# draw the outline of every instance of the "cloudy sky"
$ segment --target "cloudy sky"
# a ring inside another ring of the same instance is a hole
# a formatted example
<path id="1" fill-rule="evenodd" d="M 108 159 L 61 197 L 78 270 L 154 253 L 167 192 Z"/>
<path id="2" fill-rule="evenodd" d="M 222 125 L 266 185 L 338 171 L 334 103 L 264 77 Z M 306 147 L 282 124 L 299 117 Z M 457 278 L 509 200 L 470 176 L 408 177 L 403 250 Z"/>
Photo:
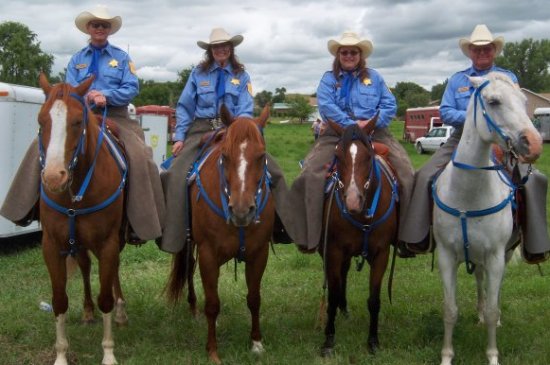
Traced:
<path id="1" fill-rule="evenodd" d="M 368 61 L 369 66 L 380 70 L 390 88 L 400 81 L 415 82 L 430 90 L 432 86 L 442 82 L 453 73 L 470 65 L 458 48 L 458 38 L 468 37 L 476 24 L 486 23 L 495 36 L 501 35 L 509 42 L 516 42 L 526 38 L 541 39 L 550 37 L 550 7 L 547 0 L 497 0 L 493 1 L 465 0 L 314 0 L 241 0 L 233 1 L 211 0 L 162 0 L 136 1 L 110 1 L 108 5 L 112 15 L 121 15 L 123 22 L 121 30 L 110 38 L 110 42 L 128 51 L 137 67 L 139 77 L 146 80 L 176 81 L 178 71 L 198 63 L 204 52 L 195 44 L 199 40 L 207 41 L 212 28 L 222 26 L 231 34 L 242 34 L 245 39 L 236 52 L 252 77 L 255 92 L 283 87 L 289 92 L 315 93 L 321 75 L 331 67 L 332 59 L 326 48 L 328 39 L 337 39 L 345 29 L 355 31 L 374 42 L 374 51 Z M 80 11 L 90 10 L 98 2 L 50 0 L 0 1 L 0 21 L 15 21 L 26 25 L 37 34 L 42 50 L 55 56 L 54 74 L 62 70 L 69 61 L 70 56 L 86 44 L 87 36 L 76 29 L 74 19 Z"/>

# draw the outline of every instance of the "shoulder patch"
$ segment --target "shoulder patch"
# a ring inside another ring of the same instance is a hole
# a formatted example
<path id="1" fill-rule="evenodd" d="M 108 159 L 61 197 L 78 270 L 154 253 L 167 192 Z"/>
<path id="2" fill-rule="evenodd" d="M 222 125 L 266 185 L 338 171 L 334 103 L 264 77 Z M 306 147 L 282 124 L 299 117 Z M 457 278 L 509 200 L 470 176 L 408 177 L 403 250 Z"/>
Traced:
<path id="1" fill-rule="evenodd" d="M 252 96 L 253 92 L 252 86 L 250 81 L 249 83 L 248 81 L 247 85 L 247 89 L 250 95 Z"/>
<path id="2" fill-rule="evenodd" d="M 134 62 L 130 61 L 129 64 L 129 68 L 131 73 L 135 75 L 136 75 L 136 70 Z"/>

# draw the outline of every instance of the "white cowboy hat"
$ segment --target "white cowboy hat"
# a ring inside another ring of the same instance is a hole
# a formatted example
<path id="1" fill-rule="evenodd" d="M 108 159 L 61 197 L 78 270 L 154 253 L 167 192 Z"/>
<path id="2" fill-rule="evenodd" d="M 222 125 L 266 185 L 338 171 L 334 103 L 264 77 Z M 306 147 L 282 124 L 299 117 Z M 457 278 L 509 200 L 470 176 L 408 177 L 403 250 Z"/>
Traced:
<path id="1" fill-rule="evenodd" d="M 93 10 L 81 12 L 75 19 L 75 24 L 79 30 L 84 33 L 89 34 L 87 30 L 87 26 L 90 21 L 97 20 L 109 23 L 111 25 L 110 34 L 111 35 L 115 33 L 120 29 L 122 24 L 122 20 L 120 16 L 111 16 L 108 11 L 107 7 L 103 5 L 97 5 Z"/>
<path id="2" fill-rule="evenodd" d="M 504 44 L 504 39 L 501 35 L 495 39 L 485 24 L 476 25 L 469 39 L 465 38 L 461 38 L 459 41 L 459 45 L 463 53 L 470 59 L 469 45 L 477 46 L 481 46 L 489 44 L 495 44 L 495 56 L 498 56 L 501 52 L 503 48 Z"/>
<path id="3" fill-rule="evenodd" d="M 197 41 L 197 45 L 201 48 L 207 50 L 211 45 L 224 43 L 228 42 L 232 43 L 234 47 L 238 46 L 244 39 L 242 35 L 236 35 L 232 37 L 222 28 L 215 28 L 210 32 L 209 42 L 203 41 Z"/>
<path id="4" fill-rule="evenodd" d="M 354 46 L 358 47 L 361 51 L 363 58 L 367 58 L 373 51 L 373 45 L 371 41 L 367 39 L 361 40 L 358 35 L 354 32 L 350 31 L 346 31 L 341 36 L 340 40 L 329 40 L 327 44 L 329 52 L 333 55 L 336 56 L 339 48 L 342 46 Z"/>

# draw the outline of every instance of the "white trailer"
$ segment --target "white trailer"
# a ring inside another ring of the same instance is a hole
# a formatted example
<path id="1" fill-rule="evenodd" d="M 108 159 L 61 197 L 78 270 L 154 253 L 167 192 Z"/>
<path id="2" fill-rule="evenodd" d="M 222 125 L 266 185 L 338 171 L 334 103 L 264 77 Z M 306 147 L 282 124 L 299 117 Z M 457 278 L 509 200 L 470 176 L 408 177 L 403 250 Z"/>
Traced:
<path id="1" fill-rule="evenodd" d="M 0 126 L 1 130 L 0 137 L 0 202 L 4 201 L 9 187 L 26 151 L 32 141 L 37 135 L 38 126 L 37 117 L 39 110 L 45 99 L 43 91 L 38 88 L 8 84 L 0 82 Z M 13 236 L 40 231 L 39 222 L 34 222 L 26 227 L 17 226 L 3 217 L 0 217 L 0 238 Z"/>
<path id="2" fill-rule="evenodd" d="M 541 135 L 544 142 L 550 142 L 550 108 L 536 108 L 534 111 L 534 119 L 533 123 Z"/>

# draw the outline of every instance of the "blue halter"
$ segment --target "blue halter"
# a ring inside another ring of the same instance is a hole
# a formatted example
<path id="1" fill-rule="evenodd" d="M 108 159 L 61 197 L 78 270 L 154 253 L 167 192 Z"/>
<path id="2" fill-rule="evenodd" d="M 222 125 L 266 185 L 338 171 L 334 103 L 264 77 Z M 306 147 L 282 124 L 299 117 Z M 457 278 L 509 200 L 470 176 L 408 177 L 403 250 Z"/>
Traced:
<path id="1" fill-rule="evenodd" d="M 40 196 L 48 206 L 58 212 L 67 216 L 69 220 L 69 250 L 60 252 L 64 256 L 70 255 L 75 257 L 79 249 L 76 240 L 76 216 L 88 214 L 104 209 L 116 200 L 124 189 L 127 173 L 127 165 L 123 155 L 114 142 L 110 141 L 107 146 L 111 154 L 115 160 L 121 174 L 121 180 L 117 188 L 114 193 L 101 203 L 90 207 L 77 209 L 62 206 L 49 198 L 42 183 L 40 185 Z M 72 202 L 80 202 L 83 198 L 89 184 L 94 171 L 100 149 L 104 139 L 111 139 L 105 128 L 105 121 L 107 108 L 105 108 L 92 164 L 89 168 L 77 195 L 72 198 Z M 88 126 L 88 110 L 82 97 L 75 93 L 70 93 L 70 96 L 79 101 L 83 107 L 82 132 L 68 168 L 70 174 L 74 169 L 78 161 L 78 153 L 84 154 L 85 150 L 85 140 L 86 130 Z M 40 161 L 42 169 L 44 169 L 46 160 L 41 131 L 39 131 L 39 138 Z"/>

